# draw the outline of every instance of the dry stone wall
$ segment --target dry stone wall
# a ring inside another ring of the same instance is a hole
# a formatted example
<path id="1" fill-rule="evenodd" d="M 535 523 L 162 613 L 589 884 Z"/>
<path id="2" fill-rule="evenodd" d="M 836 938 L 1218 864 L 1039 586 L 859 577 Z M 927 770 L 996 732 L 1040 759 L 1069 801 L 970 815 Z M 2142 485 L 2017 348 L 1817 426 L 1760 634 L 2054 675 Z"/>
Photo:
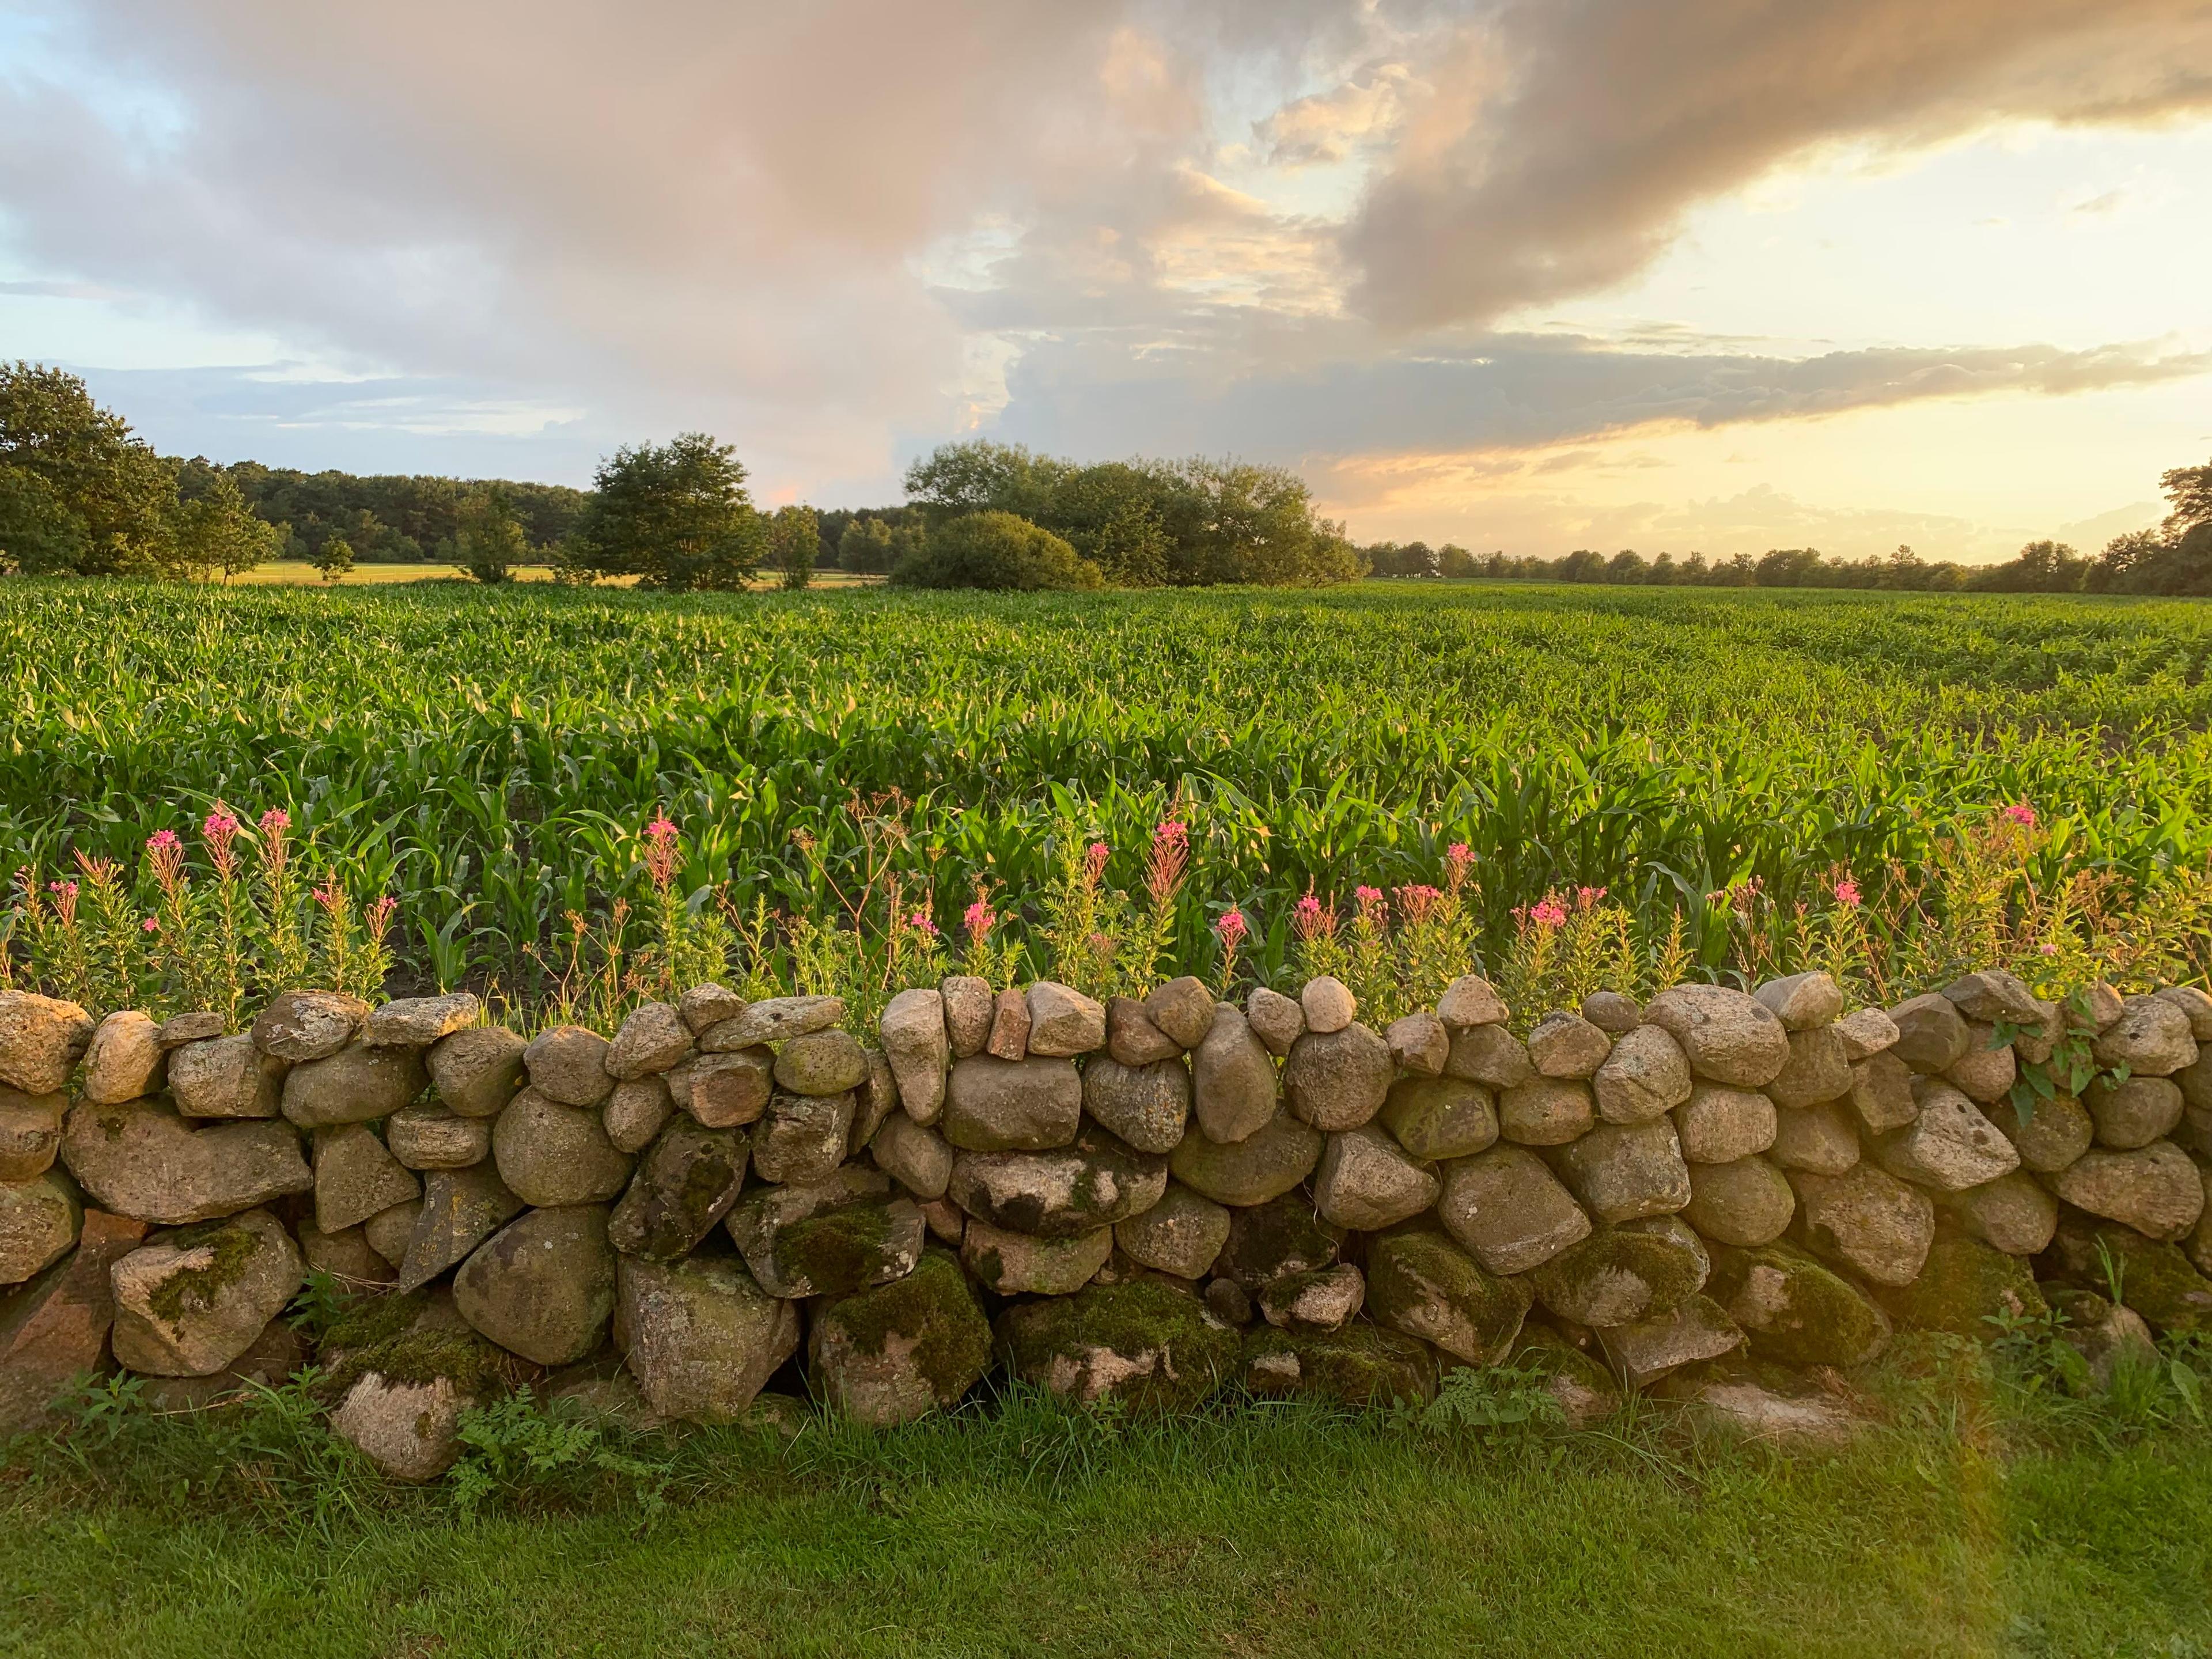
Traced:
<path id="1" fill-rule="evenodd" d="M 635 1011 L 611 1039 L 573 1025 L 525 1036 L 490 1024 L 467 994 L 368 1005 L 314 989 L 280 995 L 241 1033 L 210 1014 L 107 1016 L 20 991 L 0 994 L 0 1433 L 33 1426 L 73 1377 L 113 1365 L 140 1375 L 158 1403 L 198 1405 L 316 1360 L 329 1382 L 334 1426 L 395 1475 L 427 1480 L 451 1463 L 459 1411 L 520 1380 L 652 1421 L 735 1419 L 791 1364 L 829 1407 L 883 1425 L 955 1405 L 994 1366 L 1075 1399 L 1188 1407 L 1222 1385 L 1357 1401 L 1428 1396 L 1449 1369 L 1511 1362 L 1541 1376 L 1575 1421 L 1604 1413 L 1624 1388 L 1656 1389 L 1757 1425 L 1821 1425 L 1827 1406 L 1778 1368 L 1850 1367 L 1879 1354 L 1896 1323 L 1985 1335 L 1990 1316 L 2058 1310 L 2094 1364 L 2161 1330 L 2212 1330 L 2212 999 L 2191 988 L 2124 997 L 2099 987 L 2077 1018 L 2097 1078 L 2021 1119 L 2007 1096 L 2068 1037 L 2060 1012 L 2008 974 L 1984 971 L 1889 1010 L 1853 1011 L 1819 973 L 1758 987 L 1675 986 L 1645 1006 L 1607 992 L 1515 1034 L 1491 986 L 1463 977 L 1429 1010 L 1374 1030 L 1335 980 L 1225 1004 L 1190 977 L 1107 1005 L 1049 981 L 1001 990 L 971 977 L 901 992 L 864 1043 L 834 996 L 747 1001 L 716 985 Z M 282 1316 L 313 1268 L 362 1293 L 313 1355 Z"/>

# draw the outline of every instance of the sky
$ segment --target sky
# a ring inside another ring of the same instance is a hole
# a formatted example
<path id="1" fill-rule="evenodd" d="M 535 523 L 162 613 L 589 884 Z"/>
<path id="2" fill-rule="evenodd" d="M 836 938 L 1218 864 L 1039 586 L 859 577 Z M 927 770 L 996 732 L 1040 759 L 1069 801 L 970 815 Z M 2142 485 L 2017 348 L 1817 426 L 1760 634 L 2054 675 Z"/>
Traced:
<path id="1" fill-rule="evenodd" d="M 2212 0 L 1097 0 L 1047 6 L 1010 0 L 381 0 L 373 7 L 241 0 L 0 0 L 0 356 L 67 364 L 165 452 L 298 466 L 586 482 L 613 447 L 703 428 L 735 445 L 765 502 L 893 503 L 905 465 L 941 442 L 979 434 L 1089 460 L 1206 453 L 1293 465 L 1353 535 L 1554 556 L 1578 546 L 1726 556 L 1781 546 L 1991 561 L 2047 535 L 2092 550 L 2161 517 L 2158 474 L 2212 457 Z"/>

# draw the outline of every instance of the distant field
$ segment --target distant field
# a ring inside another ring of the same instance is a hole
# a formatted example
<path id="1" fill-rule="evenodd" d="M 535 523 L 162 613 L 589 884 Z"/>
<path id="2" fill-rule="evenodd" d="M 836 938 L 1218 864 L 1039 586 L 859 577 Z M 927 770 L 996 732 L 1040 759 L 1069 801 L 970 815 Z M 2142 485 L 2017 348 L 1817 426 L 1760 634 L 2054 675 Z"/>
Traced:
<path id="1" fill-rule="evenodd" d="M 276 801 L 398 893 L 413 937 L 447 928 L 452 960 L 492 966 L 635 876 L 637 828 L 665 807 L 684 830 L 686 880 L 818 910 L 831 896 L 793 839 L 810 836 L 841 883 L 857 879 L 860 834 L 848 799 L 897 789 L 912 801 L 908 857 L 948 925 L 984 876 L 1018 908 L 1042 880 L 1056 813 L 1119 849 L 1109 880 L 1131 885 L 1146 838 L 1179 789 L 1192 816 L 1195 876 L 1181 921 L 1186 952 L 1202 953 L 1208 917 L 1233 900 L 1275 928 L 1297 893 L 1437 879 L 1448 843 L 1471 844 L 1492 924 L 1558 884 L 1605 885 L 1657 916 L 1750 875 L 1781 900 L 1809 892 L 1831 866 L 1914 859 L 1956 817 L 2024 800 L 2059 829 L 2051 859 L 2136 872 L 2212 851 L 2212 609 L 2184 602 L 1473 585 L 1042 597 L 856 592 L 670 597 L 532 587 L 176 588 L 20 581 L 0 585 L 0 861 L 54 860 L 70 845 L 125 854 L 218 796 L 252 811 Z"/>
<path id="2" fill-rule="evenodd" d="M 228 579 L 231 586 L 368 586 L 459 578 L 463 573 L 455 566 L 434 563 L 358 563 L 334 583 L 325 581 L 319 568 L 303 561 L 275 561 Z M 881 585 L 882 578 L 830 570 L 816 573 L 815 584 L 827 588 Z M 553 577 L 550 566 L 522 566 L 514 570 L 514 580 L 522 582 L 550 582 Z M 634 579 L 619 579 L 609 586 L 628 586 Z"/>

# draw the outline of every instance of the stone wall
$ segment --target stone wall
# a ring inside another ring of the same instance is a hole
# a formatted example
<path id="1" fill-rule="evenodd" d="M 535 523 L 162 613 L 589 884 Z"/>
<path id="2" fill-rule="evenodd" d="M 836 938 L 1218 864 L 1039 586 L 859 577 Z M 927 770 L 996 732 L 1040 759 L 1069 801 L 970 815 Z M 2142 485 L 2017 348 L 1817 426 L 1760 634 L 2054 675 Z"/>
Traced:
<path id="1" fill-rule="evenodd" d="M 1429 1011 L 1374 1030 L 1334 979 L 1230 1006 L 1188 977 L 1106 1006 L 1048 981 L 1004 991 L 966 977 L 897 994 L 864 1044 L 836 997 L 745 1001 L 714 985 L 636 1011 L 612 1040 L 573 1025 L 524 1036 L 489 1024 L 467 994 L 368 1005 L 325 991 L 288 993 L 238 1033 L 211 1014 L 107 1016 L 25 992 L 0 993 L 0 1433 L 34 1425 L 73 1376 L 112 1365 L 140 1375 L 157 1403 L 197 1405 L 317 1362 L 340 1431 L 394 1474 L 428 1479 L 450 1463 L 459 1409 L 517 1381 L 654 1420 L 738 1419 L 788 1365 L 828 1407 L 885 1425 L 954 1405 L 995 1365 L 1071 1397 L 1188 1407 L 1224 1384 L 1358 1401 L 1427 1396 L 1449 1369 L 1511 1362 L 1540 1376 L 1577 1421 L 1609 1410 L 1622 1387 L 1655 1389 L 1754 1425 L 1824 1425 L 1832 1407 L 1783 1368 L 1850 1367 L 1877 1355 L 1897 1322 L 1987 1335 L 1989 1315 L 2063 1311 L 2066 1335 L 2097 1363 L 2155 1330 L 2212 1329 L 2212 999 L 2195 988 L 2090 995 L 2070 1046 L 2098 1074 L 2075 1098 L 2072 1065 L 2024 1125 L 2008 1097 L 2016 1081 L 2049 1081 L 2067 1017 L 2006 973 L 1983 972 L 1892 1009 L 1844 1012 L 1836 985 L 1814 973 L 1742 991 L 1684 984 L 1649 1004 L 1602 993 L 1516 1036 L 1489 984 L 1463 977 Z M 313 1267 L 358 1293 L 313 1355 L 283 1314 Z"/>

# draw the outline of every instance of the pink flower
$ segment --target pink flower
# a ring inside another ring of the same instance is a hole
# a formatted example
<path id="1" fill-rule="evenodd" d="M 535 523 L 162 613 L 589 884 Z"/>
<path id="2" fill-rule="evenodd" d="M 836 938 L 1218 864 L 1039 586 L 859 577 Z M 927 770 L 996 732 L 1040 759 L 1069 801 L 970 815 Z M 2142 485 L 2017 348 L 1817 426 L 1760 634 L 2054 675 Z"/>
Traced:
<path id="1" fill-rule="evenodd" d="M 663 813 L 656 816 L 646 827 L 644 833 L 648 841 L 657 843 L 675 839 L 678 833 L 678 826 Z"/>
<path id="2" fill-rule="evenodd" d="M 1468 845 L 1463 842 L 1452 843 L 1447 850 L 1447 858 L 1452 865 L 1463 867 L 1471 865 L 1474 860 L 1474 855 Z"/>
<path id="3" fill-rule="evenodd" d="M 1369 885 L 1360 885 L 1355 889 L 1355 897 L 1360 904 L 1365 906 L 1381 902 L 1383 896 L 1380 890 Z"/>
<path id="4" fill-rule="evenodd" d="M 73 880 L 55 879 L 48 884 L 48 889 L 52 892 L 73 900 L 78 893 L 78 884 Z"/>
<path id="5" fill-rule="evenodd" d="M 913 913 L 909 919 L 909 925 L 916 931 L 933 938 L 938 934 L 938 929 L 927 910 L 918 910 Z"/>
<path id="6" fill-rule="evenodd" d="M 1110 856 L 1110 848 L 1104 842 L 1095 842 L 1086 849 L 1086 866 L 1088 880 L 1094 884 L 1100 881 Z"/>
<path id="7" fill-rule="evenodd" d="M 162 830 L 155 832 L 147 839 L 146 847 L 149 851 L 158 854 L 179 847 L 179 839 L 173 830 Z"/>
<path id="8" fill-rule="evenodd" d="M 373 939 L 380 940 L 388 929 L 398 904 L 396 897 L 382 894 L 368 907 L 365 917 L 368 927 Z"/>
<path id="9" fill-rule="evenodd" d="M 1249 930 L 1249 922 L 1239 908 L 1231 908 L 1222 915 L 1216 923 L 1216 928 L 1224 945 L 1233 950 L 1246 936 Z"/>
<path id="10" fill-rule="evenodd" d="M 288 811 L 281 807 L 272 807 L 264 812 L 259 821 L 259 827 L 264 834 L 280 834 L 291 827 L 292 821 Z"/>
<path id="11" fill-rule="evenodd" d="M 647 825 L 643 832 L 647 844 L 646 856 L 648 877 L 658 891 L 665 892 L 673 879 L 678 864 L 678 827 L 664 814 L 659 814 Z"/>
<path id="12" fill-rule="evenodd" d="M 219 805 L 208 815 L 202 826 L 203 834 L 210 840 L 226 840 L 237 832 L 240 826 L 238 819 L 225 809 Z"/>
<path id="13" fill-rule="evenodd" d="M 1168 819 L 1160 823 L 1154 830 L 1146 864 L 1146 886 L 1156 906 L 1164 908 L 1181 884 L 1187 866 L 1188 853 L 1188 830 L 1180 820 Z"/>
<path id="14" fill-rule="evenodd" d="M 998 919 L 995 913 L 986 899 L 980 896 L 966 909 L 963 924 L 970 940 L 980 943 L 988 936 Z"/>
<path id="15" fill-rule="evenodd" d="M 156 918 L 149 915 L 142 920 L 142 930 L 149 934 L 159 933 L 159 923 Z"/>
<path id="16" fill-rule="evenodd" d="M 1568 912 L 1556 897 L 1547 896 L 1545 899 L 1529 908 L 1528 914 L 1531 921 L 1540 927 L 1555 928 L 1565 924 L 1568 919 Z"/>
<path id="17" fill-rule="evenodd" d="M 236 859 L 232 842 L 240 826 L 238 819 L 219 802 L 203 821 L 202 832 L 219 874 L 228 880 L 236 872 Z"/>
<path id="18" fill-rule="evenodd" d="M 1301 940 L 1309 942 L 1334 935 L 1338 919 L 1333 908 L 1324 904 L 1310 890 L 1294 904 L 1292 917 L 1293 930 Z"/>
<path id="19" fill-rule="evenodd" d="M 2032 806 L 2025 803 L 2014 803 L 2002 807 L 2000 816 L 2006 821 L 2027 830 L 2034 830 L 2038 822 L 2037 815 Z"/>
<path id="20" fill-rule="evenodd" d="M 1164 820 L 1152 832 L 1155 847 L 1166 847 L 1180 850 L 1187 848 L 1188 840 L 1188 827 L 1178 819 Z"/>
<path id="21" fill-rule="evenodd" d="M 1856 908 L 1862 903 L 1862 892 L 1857 884 L 1848 874 L 1836 882 L 1833 890 L 1836 901 L 1846 908 Z"/>
<path id="22" fill-rule="evenodd" d="M 2054 957 L 2058 954 L 2058 946 L 2054 943 L 2045 942 L 2039 947 L 2041 954 L 2046 957 Z"/>
<path id="23" fill-rule="evenodd" d="M 1425 921 L 1443 900 L 1444 894 L 1434 886 L 1415 884 L 1399 887 L 1396 890 L 1396 899 L 1401 913 L 1407 922 L 1417 925 Z"/>
<path id="24" fill-rule="evenodd" d="M 1587 911 L 1606 896 L 1607 890 L 1602 887 L 1594 888 L 1583 885 L 1577 890 L 1578 908 Z"/>

